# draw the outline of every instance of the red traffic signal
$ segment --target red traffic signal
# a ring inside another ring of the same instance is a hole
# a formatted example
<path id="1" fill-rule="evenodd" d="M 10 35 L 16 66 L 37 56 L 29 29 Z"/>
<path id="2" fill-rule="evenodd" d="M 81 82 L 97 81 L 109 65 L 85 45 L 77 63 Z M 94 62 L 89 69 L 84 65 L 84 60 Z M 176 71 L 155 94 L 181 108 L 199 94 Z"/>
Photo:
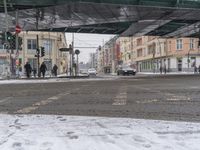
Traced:
<path id="1" fill-rule="evenodd" d="M 17 34 L 21 32 L 22 28 L 21 30 L 21 27 L 18 25 L 17 24 L 15 30 Z"/>

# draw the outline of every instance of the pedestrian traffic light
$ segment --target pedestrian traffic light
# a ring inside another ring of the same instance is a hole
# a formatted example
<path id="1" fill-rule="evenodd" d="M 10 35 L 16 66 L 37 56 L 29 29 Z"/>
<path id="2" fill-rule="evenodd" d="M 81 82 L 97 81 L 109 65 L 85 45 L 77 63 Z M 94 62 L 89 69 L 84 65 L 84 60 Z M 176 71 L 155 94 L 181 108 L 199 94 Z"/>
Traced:
<path id="1" fill-rule="evenodd" d="M 38 49 L 40 48 L 36 49 L 36 53 L 35 57 L 39 57 L 40 53 L 40 49 Z"/>
<path id="2" fill-rule="evenodd" d="M 36 48 L 36 54 L 39 55 L 40 51 L 39 47 L 37 50 Z"/>
<path id="3" fill-rule="evenodd" d="M 41 57 L 44 57 L 45 55 L 45 48 L 43 47 L 41 47 Z"/>

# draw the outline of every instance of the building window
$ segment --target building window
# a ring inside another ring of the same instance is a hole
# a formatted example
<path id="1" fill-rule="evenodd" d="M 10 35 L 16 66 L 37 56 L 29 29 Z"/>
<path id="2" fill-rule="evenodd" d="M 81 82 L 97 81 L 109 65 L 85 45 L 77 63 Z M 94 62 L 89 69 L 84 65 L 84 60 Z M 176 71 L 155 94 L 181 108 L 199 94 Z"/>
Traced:
<path id="1" fill-rule="evenodd" d="M 36 50 L 36 46 L 37 48 L 36 43 L 36 39 L 28 39 L 27 42 L 27 49 L 30 50 Z"/>
<path id="2" fill-rule="evenodd" d="M 130 53 L 128 55 L 130 61 L 131 57 L 131 54 Z"/>
<path id="3" fill-rule="evenodd" d="M 27 53 L 30 54 L 36 54 L 36 47 L 37 49 L 36 39 L 28 39 L 27 42 Z"/>
<path id="4" fill-rule="evenodd" d="M 52 51 L 52 40 L 46 39 L 43 41 L 43 46 L 45 50 L 45 54 L 47 55 L 51 55 Z"/>
<path id="5" fill-rule="evenodd" d="M 171 48 L 172 44 L 170 40 L 169 43 L 169 49 L 167 50 L 171 51 Z"/>
<path id="6" fill-rule="evenodd" d="M 190 39 L 190 49 L 194 49 L 194 39 Z"/>
<path id="7" fill-rule="evenodd" d="M 177 39 L 177 50 L 182 50 L 182 46 L 183 42 L 182 44 L 182 39 Z"/>
<path id="8" fill-rule="evenodd" d="M 142 44 L 142 38 L 138 38 L 140 39 L 137 39 L 137 46 L 141 46 Z"/>
<path id="9" fill-rule="evenodd" d="M 142 57 L 143 53 L 142 49 L 138 49 L 140 50 L 137 50 L 137 57 Z"/>

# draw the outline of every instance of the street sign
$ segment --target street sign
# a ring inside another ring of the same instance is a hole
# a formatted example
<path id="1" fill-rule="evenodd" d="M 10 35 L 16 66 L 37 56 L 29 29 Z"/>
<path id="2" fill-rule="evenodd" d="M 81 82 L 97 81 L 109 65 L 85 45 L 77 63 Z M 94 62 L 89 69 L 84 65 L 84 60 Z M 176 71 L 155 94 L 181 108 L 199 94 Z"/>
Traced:
<path id="1" fill-rule="evenodd" d="M 80 54 L 80 52 L 77 48 L 77 50 L 75 50 L 75 54 L 78 55 Z"/>
<path id="2" fill-rule="evenodd" d="M 71 50 L 71 48 L 60 48 L 59 50 L 62 52 L 67 52 Z"/>
<path id="3" fill-rule="evenodd" d="M 20 29 L 22 28 L 18 25 L 17 24 L 15 29 L 16 33 L 20 33 L 22 29 Z"/>

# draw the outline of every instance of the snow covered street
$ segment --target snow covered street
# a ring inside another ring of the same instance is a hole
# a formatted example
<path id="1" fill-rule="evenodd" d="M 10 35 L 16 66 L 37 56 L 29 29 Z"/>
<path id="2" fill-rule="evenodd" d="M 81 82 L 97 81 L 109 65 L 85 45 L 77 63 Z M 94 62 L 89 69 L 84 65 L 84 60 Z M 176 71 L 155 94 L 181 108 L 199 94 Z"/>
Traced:
<path id="1" fill-rule="evenodd" d="M 135 150 L 133 149 L 142 150 L 146 149 L 155 150 L 199 150 L 200 132 L 200 123 L 178 122 L 151 120 L 145 120 L 122 118 L 89 117 L 69 116 L 41 115 L 8 115 L 0 114 L 0 150 Z"/>

